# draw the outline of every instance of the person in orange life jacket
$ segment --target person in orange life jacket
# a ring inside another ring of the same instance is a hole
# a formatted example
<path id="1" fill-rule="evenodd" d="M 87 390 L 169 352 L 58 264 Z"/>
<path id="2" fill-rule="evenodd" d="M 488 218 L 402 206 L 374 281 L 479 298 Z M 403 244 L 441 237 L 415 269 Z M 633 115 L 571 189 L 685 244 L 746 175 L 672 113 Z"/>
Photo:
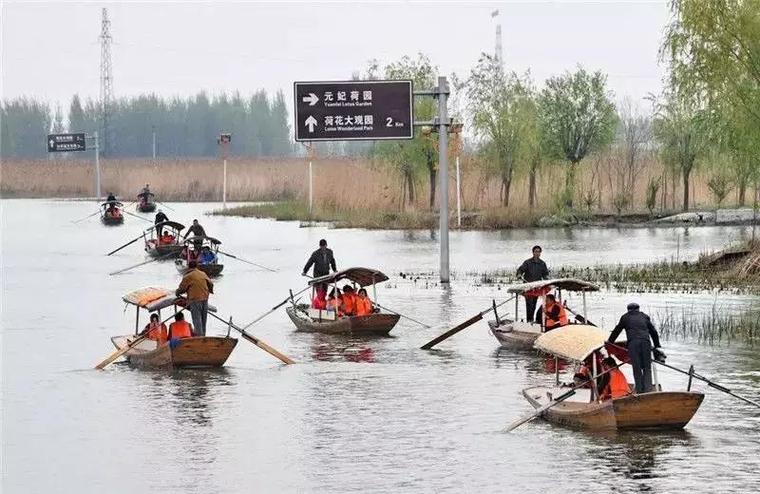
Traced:
<path id="1" fill-rule="evenodd" d="M 552 293 L 545 296 L 545 303 L 542 311 L 546 330 L 548 331 L 568 324 L 568 318 L 566 310 L 559 302 L 558 304 L 555 297 Z"/>
<path id="2" fill-rule="evenodd" d="M 371 314 L 373 309 L 371 301 L 367 295 L 367 291 L 362 287 L 358 292 L 358 294 L 355 299 L 356 315 L 358 316 L 362 316 Z"/>
<path id="3" fill-rule="evenodd" d="M 192 325 L 185 321 L 184 316 L 181 311 L 175 315 L 175 322 L 171 323 L 168 330 L 168 336 L 169 340 L 175 340 L 185 338 L 189 338 L 193 336 L 193 332 Z"/>
<path id="4" fill-rule="evenodd" d="M 582 363 L 578 371 L 574 374 L 573 379 L 573 385 L 578 386 L 583 385 L 584 388 L 591 388 L 592 386 L 590 379 L 591 377 L 591 373 L 588 359 Z"/>
<path id="5" fill-rule="evenodd" d="M 312 301 L 312 308 L 321 310 L 325 310 L 327 308 L 326 291 L 326 284 L 319 284 L 315 289 L 315 295 Z"/>
<path id="6" fill-rule="evenodd" d="M 343 295 L 342 299 L 343 305 L 343 310 L 344 314 L 348 316 L 352 316 L 356 315 L 356 296 L 353 287 L 347 284 L 343 289 Z"/>
<path id="7" fill-rule="evenodd" d="M 328 311 L 335 311 L 337 316 L 343 316 L 343 310 L 342 296 L 339 290 L 333 288 L 330 293 L 327 299 L 326 303 L 326 307 Z"/>
<path id="8" fill-rule="evenodd" d="M 147 337 L 152 340 L 157 341 L 158 346 L 166 342 L 168 338 L 167 331 L 165 324 L 161 323 L 159 317 L 157 313 L 153 313 L 150 317 L 150 322 L 145 326 L 144 331 L 147 332 Z"/>
<path id="9" fill-rule="evenodd" d="M 175 237 L 168 232 L 164 232 L 160 237 L 160 244 L 169 245 L 173 243 L 175 239 Z"/>
<path id="10" fill-rule="evenodd" d="M 602 372 L 610 371 L 600 377 L 600 401 L 619 398 L 630 394 L 630 386 L 625 376 L 619 368 L 616 361 L 613 357 L 607 357 L 602 362 Z"/>

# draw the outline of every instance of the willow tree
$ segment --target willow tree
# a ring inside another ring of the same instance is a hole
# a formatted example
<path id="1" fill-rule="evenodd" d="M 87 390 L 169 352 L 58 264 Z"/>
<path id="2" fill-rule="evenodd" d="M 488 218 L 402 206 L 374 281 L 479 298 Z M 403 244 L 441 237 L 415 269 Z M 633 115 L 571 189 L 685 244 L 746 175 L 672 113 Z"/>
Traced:
<path id="1" fill-rule="evenodd" d="M 485 150 L 493 159 L 501 181 L 502 201 L 504 206 L 509 206 L 511 186 L 518 162 L 528 154 L 529 135 L 531 120 L 531 85 L 527 76 L 521 78 L 514 73 L 506 74 L 499 59 L 483 53 L 477 64 L 472 70 L 466 85 L 473 130 L 476 136 L 481 139 Z"/>
<path id="2" fill-rule="evenodd" d="M 576 168 L 589 152 L 607 146 L 614 137 L 617 119 L 612 96 L 606 88 L 606 76 L 598 71 L 592 74 L 579 67 L 575 73 L 568 72 L 561 76 L 549 78 L 539 97 L 539 121 L 542 144 L 548 156 L 569 161 L 565 180 L 564 203 L 572 208 L 575 185 Z"/>

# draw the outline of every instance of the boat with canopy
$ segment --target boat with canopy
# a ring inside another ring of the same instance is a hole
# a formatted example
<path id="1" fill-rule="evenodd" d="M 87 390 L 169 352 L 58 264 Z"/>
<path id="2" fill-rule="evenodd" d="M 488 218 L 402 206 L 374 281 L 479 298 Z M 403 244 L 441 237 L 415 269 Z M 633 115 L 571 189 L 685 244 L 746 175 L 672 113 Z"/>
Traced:
<path id="1" fill-rule="evenodd" d="M 213 368 L 222 367 L 237 344 L 237 339 L 229 337 L 230 327 L 226 336 L 195 336 L 161 344 L 154 340 L 140 337 L 140 313 L 142 309 L 150 313 L 157 312 L 161 321 L 161 311 L 168 308 L 173 308 L 168 320 L 173 319 L 172 314 L 182 310 L 186 303 L 186 298 L 176 296 L 174 290 L 164 288 L 146 287 L 126 294 L 121 299 L 128 305 L 135 306 L 135 332 L 131 335 L 121 335 L 110 338 L 113 344 L 119 351 L 139 339 L 124 355 L 129 364 L 138 368 L 149 369 L 188 368 Z M 209 304 L 209 312 L 216 312 L 215 308 Z"/>
<path id="2" fill-rule="evenodd" d="M 545 296 L 552 291 L 556 291 L 557 303 L 564 303 L 562 292 L 582 293 L 582 314 L 576 315 L 575 321 L 569 320 L 571 325 L 577 322 L 584 323 L 587 319 L 586 292 L 599 291 L 599 286 L 583 280 L 571 278 L 559 278 L 557 279 L 543 280 L 510 286 L 507 291 L 515 295 L 514 317 L 508 318 L 503 318 L 494 310 L 495 319 L 488 321 L 489 331 L 498 340 L 502 347 L 514 350 L 531 350 L 537 338 L 546 331 L 545 318 L 542 318 L 541 322 L 527 322 L 524 318 L 520 319 L 519 314 L 520 301 L 522 297 L 529 296 L 540 297 L 540 307 L 544 306 Z"/>
<path id="3" fill-rule="evenodd" d="M 175 266 L 178 272 L 184 276 L 189 270 L 189 262 L 196 259 L 198 268 L 210 277 L 215 277 L 220 275 L 224 269 L 224 265 L 218 261 L 219 252 L 219 248 L 222 242 L 216 238 L 205 236 L 196 236 L 185 239 L 182 243 L 179 256 L 175 261 Z M 201 253 L 204 248 L 208 248 L 214 255 L 215 261 L 208 263 L 202 263 L 200 260 Z"/>
<path id="4" fill-rule="evenodd" d="M 117 201 L 113 201 L 109 202 L 101 203 L 101 213 L 100 217 L 103 224 L 108 226 L 121 225 L 124 221 L 124 217 L 122 212 L 123 204 Z"/>
<path id="5" fill-rule="evenodd" d="M 588 386 L 578 389 L 560 385 L 559 366 L 555 365 L 555 382 L 553 386 L 539 386 L 523 389 L 523 395 L 527 400 L 545 420 L 562 425 L 586 429 L 680 429 L 686 426 L 699 408 L 704 398 L 704 393 L 691 391 L 691 378 L 685 391 L 663 391 L 657 380 L 653 365 L 653 392 L 638 394 L 631 394 L 601 401 L 597 382 L 605 373 L 598 368 L 602 349 L 621 360 L 623 364 L 628 362 L 628 355 L 623 346 L 606 344 L 608 333 L 595 326 L 578 324 L 568 326 L 542 334 L 535 341 L 535 349 L 554 357 L 556 364 L 558 359 L 587 365 L 591 368 Z"/>
<path id="6" fill-rule="evenodd" d="M 136 208 L 138 212 L 149 213 L 156 211 L 157 205 L 155 199 L 155 195 L 151 192 L 147 191 L 143 191 L 137 195 L 138 202 L 137 200 Z"/>
<path id="7" fill-rule="evenodd" d="M 309 283 L 313 299 L 318 287 L 323 286 L 327 287 L 332 286 L 338 292 L 338 282 L 346 280 L 350 282 L 354 288 L 372 286 L 373 312 L 366 315 L 336 315 L 335 311 L 329 310 L 313 309 L 310 304 L 299 304 L 291 298 L 291 306 L 286 308 L 286 312 L 296 327 L 298 331 L 335 334 L 370 335 L 386 335 L 395 327 L 401 316 L 397 313 L 383 312 L 381 308 L 376 304 L 377 298 L 376 284 L 389 280 L 388 276 L 378 270 L 361 267 L 354 267 L 331 274 L 311 279 Z"/>
<path id="8" fill-rule="evenodd" d="M 167 220 L 147 229 L 143 233 L 143 237 L 145 245 L 145 250 L 151 257 L 174 257 L 179 256 L 183 249 L 183 245 L 180 240 L 180 236 L 185 227 L 181 223 Z"/>

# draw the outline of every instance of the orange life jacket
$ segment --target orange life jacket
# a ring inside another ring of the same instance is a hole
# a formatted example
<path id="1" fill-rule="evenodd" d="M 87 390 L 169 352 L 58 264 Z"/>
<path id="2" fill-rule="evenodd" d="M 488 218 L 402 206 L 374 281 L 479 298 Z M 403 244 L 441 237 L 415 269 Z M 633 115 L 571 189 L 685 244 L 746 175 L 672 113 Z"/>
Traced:
<path id="1" fill-rule="evenodd" d="M 190 326 L 188 322 L 183 320 L 184 321 L 176 321 L 169 326 L 169 332 L 172 338 L 188 338 L 193 336 Z"/>
<path id="2" fill-rule="evenodd" d="M 617 368 L 609 372 L 609 382 L 601 394 L 601 399 L 614 399 L 626 396 L 630 393 L 630 387 L 625 376 L 619 368 Z"/>
<path id="3" fill-rule="evenodd" d="M 316 294 L 312 300 L 312 308 L 316 309 L 325 310 L 327 307 L 327 302 L 325 298 L 325 292 L 317 290 Z"/>
<path id="4" fill-rule="evenodd" d="M 357 296 L 351 293 L 344 293 L 342 298 L 343 304 L 342 310 L 345 314 L 356 315 L 356 302 Z"/>
<path id="5" fill-rule="evenodd" d="M 146 325 L 146 329 L 149 329 L 147 337 L 152 340 L 157 341 L 160 345 L 166 342 L 168 338 L 167 335 L 167 327 L 163 323 L 150 329 L 150 324 Z"/>
<path id="6" fill-rule="evenodd" d="M 368 315 L 372 313 L 372 305 L 371 300 L 367 297 L 357 296 L 355 301 L 356 311 L 356 316 L 361 316 Z"/>
<path id="7" fill-rule="evenodd" d="M 328 299 L 326 303 L 326 307 L 328 311 L 329 310 L 335 311 L 337 315 L 342 315 L 343 313 L 342 308 L 342 304 L 340 300 L 341 299 L 334 298 L 332 299 Z"/>
<path id="8" fill-rule="evenodd" d="M 566 309 L 560 304 L 556 302 L 552 304 L 546 304 L 544 312 L 545 326 L 548 330 L 556 327 L 564 326 L 568 324 L 568 318 Z M 549 310 L 554 308 L 555 306 L 559 307 L 559 315 L 557 320 L 552 319 L 549 314 Z"/>

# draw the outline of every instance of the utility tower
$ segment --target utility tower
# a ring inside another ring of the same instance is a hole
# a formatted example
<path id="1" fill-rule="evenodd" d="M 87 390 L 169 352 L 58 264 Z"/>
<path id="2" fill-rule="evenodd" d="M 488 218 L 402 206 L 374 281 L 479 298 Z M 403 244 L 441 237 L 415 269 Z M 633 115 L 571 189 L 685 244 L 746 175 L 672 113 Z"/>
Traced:
<path id="1" fill-rule="evenodd" d="M 100 123 L 102 135 L 102 151 L 104 155 L 108 156 L 112 149 L 112 133 L 110 128 L 111 120 L 111 106 L 113 98 L 113 77 L 112 72 L 111 49 L 112 38 L 110 31 L 110 22 L 108 15 L 107 8 L 102 8 L 101 32 L 99 37 L 101 47 L 100 70 L 100 108 L 101 112 L 100 119 Z"/>
<path id="2" fill-rule="evenodd" d="M 502 36 L 501 25 L 499 19 L 499 10 L 497 9 L 491 13 L 491 17 L 496 19 L 496 28 L 495 49 L 494 58 L 503 66 L 504 62 L 503 61 Z"/>

